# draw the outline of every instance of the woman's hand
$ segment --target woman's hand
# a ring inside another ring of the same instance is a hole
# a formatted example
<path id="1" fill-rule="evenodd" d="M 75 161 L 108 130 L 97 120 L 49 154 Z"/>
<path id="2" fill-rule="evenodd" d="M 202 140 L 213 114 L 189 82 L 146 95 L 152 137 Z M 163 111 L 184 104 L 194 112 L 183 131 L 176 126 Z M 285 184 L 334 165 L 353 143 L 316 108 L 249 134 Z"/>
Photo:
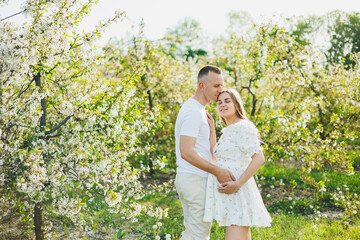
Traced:
<path id="1" fill-rule="evenodd" d="M 210 130 L 210 134 L 209 138 L 210 144 L 210 150 L 212 155 L 212 159 L 214 163 L 215 157 L 213 155 L 214 145 L 215 147 L 216 141 L 216 134 L 214 120 L 210 114 L 206 111 L 208 122 Z"/>
<path id="2" fill-rule="evenodd" d="M 210 128 L 211 131 L 215 131 L 215 127 L 214 120 L 211 115 L 207 112 L 206 112 L 208 120 L 208 121 Z"/>
<path id="3" fill-rule="evenodd" d="M 218 190 L 221 193 L 228 194 L 232 194 L 237 192 L 240 188 L 240 187 L 237 181 L 229 181 L 231 182 L 226 182 L 220 185 L 223 187 L 219 187 Z"/>

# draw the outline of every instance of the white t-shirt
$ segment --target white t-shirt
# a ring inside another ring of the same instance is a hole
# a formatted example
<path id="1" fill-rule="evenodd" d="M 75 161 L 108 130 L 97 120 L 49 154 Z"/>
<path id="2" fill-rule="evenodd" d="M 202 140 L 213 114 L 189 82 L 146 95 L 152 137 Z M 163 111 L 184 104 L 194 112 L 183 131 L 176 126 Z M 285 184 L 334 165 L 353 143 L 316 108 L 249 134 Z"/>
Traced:
<path id="1" fill-rule="evenodd" d="M 177 172 L 191 173 L 206 177 L 208 173 L 198 168 L 191 164 L 187 161 L 181 158 L 180 147 L 180 135 L 189 136 L 196 138 L 196 143 L 193 149 L 200 154 L 203 158 L 209 162 L 211 162 L 210 142 L 209 140 L 210 134 L 210 130 L 208 122 L 206 113 L 205 106 L 200 103 L 196 100 L 190 97 L 183 105 L 180 110 L 178 114 L 175 126 L 175 140 L 177 163 Z"/>

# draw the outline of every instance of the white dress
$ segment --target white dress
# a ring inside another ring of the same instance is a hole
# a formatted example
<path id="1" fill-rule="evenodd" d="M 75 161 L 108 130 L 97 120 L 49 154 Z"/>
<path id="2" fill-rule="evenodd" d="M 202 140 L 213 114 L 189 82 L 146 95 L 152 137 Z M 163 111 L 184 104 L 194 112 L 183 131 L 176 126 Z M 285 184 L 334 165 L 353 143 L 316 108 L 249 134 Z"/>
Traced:
<path id="1" fill-rule="evenodd" d="M 235 194 L 223 194 L 218 192 L 219 183 L 214 175 L 209 174 L 207 183 L 204 222 L 211 222 L 214 218 L 220 226 L 228 226 L 232 225 L 245 226 L 270 226 L 271 221 L 271 217 L 266 209 L 254 178 L 252 176 Z M 260 144 L 258 138 L 258 132 L 253 123 L 247 120 L 243 120 L 222 129 L 222 134 L 214 149 L 214 155 L 216 159 L 215 165 L 230 170 L 237 180 L 245 170 L 251 161 L 251 156 L 261 150 Z"/>

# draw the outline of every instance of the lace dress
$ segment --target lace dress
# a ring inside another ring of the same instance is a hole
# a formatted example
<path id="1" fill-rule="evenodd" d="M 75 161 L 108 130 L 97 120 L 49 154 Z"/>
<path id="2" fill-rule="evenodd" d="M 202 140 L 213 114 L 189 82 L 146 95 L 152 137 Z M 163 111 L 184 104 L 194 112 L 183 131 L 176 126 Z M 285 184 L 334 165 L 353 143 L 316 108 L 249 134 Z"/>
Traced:
<path id="1" fill-rule="evenodd" d="M 220 226 L 228 226 L 232 225 L 245 226 L 270 226 L 271 221 L 271 217 L 266 209 L 254 178 L 252 176 L 235 194 L 223 194 L 218 192 L 219 183 L 214 175 L 209 174 L 207 183 L 204 222 L 211 222 L 214 218 Z M 214 155 L 216 159 L 215 165 L 231 171 L 237 180 L 245 170 L 251 161 L 251 156 L 261 150 L 260 144 L 258 138 L 258 132 L 254 124 L 246 120 L 241 121 L 228 126 L 222 130 L 222 135 L 214 148 Z"/>

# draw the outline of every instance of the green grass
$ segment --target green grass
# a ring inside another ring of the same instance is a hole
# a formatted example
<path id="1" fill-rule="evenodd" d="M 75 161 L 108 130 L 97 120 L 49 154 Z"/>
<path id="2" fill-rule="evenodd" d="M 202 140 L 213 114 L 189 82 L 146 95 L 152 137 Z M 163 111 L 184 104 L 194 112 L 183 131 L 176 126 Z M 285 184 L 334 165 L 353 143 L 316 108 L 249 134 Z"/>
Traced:
<path id="1" fill-rule="evenodd" d="M 258 171 L 258 181 L 261 185 L 264 201 L 268 203 L 267 207 L 273 219 L 272 226 L 267 228 L 251 228 L 252 238 L 263 240 L 273 239 L 300 240 L 325 239 L 334 240 L 360 240 L 360 209 L 356 207 L 358 213 L 353 215 L 345 213 L 347 206 L 360 201 L 360 197 L 354 194 L 360 195 L 360 172 L 351 175 L 335 170 L 312 171 L 311 175 L 316 181 L 325 180 L 327 191 L 321 194 L 313 187 L 301 181 L 301 170 L 279 166 L 272 164 L 267 164 Z M 168 209 L 168 216 L 160 220 L 149 216 L 144 212 L 138 218 L 138 222 L 132 223 L 122 218 L 121 214 L 110 214 L 103 211 L 104 203 L 96 201 L 88 206 L 98 211 L 93 220 L 98 224 L 99 235 L 103 231 L 103 236 L 110 235 L 115 239 L 127 239 L 127 235 L 131 235 L 137 239 L 146 239 L 151 240 L 158 236 L 163 240 L 166 234 L 170 234 L 173 240 L 179 239 L 184 228 L 181 204 L 175 191 L 165 192 L 157 192 L 146 196 L 141 200 L 141 204 Z M 220 240 L 224 239 L 226 227 L 220 227 L 214 221 L 211 231 L 211 240 Z M 64 232 L 75 230 L 69 220 L 58 216 L 50 216 L 63 223 Z M 343 191 L 344 200 L 339 206 L 331 195 L 335 193 L 340 200 L 339 191 Z M 324 214 L 330 213 L 339 213 L 337 218 L 326 218 Z M 279 185 L 280 180 L 284 183 L 283 187 Z M 271 197 L 266 196 L 271 189 Z M 154 230 L 153 225 L 159 226 Z M 159 179 L 152 179 L 156 182 Z M 319 210 L 321 214 L 316 213 Z"/>
<path id="2" fill-rule="evenodd" d="M 330 221 L 322 219 L 318 220 L 315 220 L 298 215 L 289 215 L 278 213 L 274 214 L 271 214 L 273 219 L 272 226 L 266 228 L 262 227 L 258 228 L 254 227 L 251 230 L 252 239 L 257 240 L 257 239 L 266 240 L 274 239 L 275 240 L 296 240 L 294 239 L 303 240 L 314 239 L 337 240 L 352 239 L 350 240 L 360 239 L 360 227 L 359 223 L 351 225 L 336 221 Z M 226 227 L 219 227 L 215 222 L 212 227 L 211 240 L 219 240 L 224 239 Z"/>
<path id="3" fill-rule="evenodd" d="M 327 192 L 321 195 L 317 195 L 316 189 L 302 182 L 300 170 L 267 164 L 261 168 L 258 174 L 258 178 L 265 177 L 260 181 L 266 193 L 275 184 L 272 194 L 277 194 L 276 200 L 268 203 L 267 207 L 273 219 L 272 226 L 267 228 L 251 228 L 252 239 L 256 240 L 279 239 L 294 240 L 323 239 L 360 240 L 360 219 L 359 215 L 353 216 L 345 215 L 340 219 L 333 219 L 322 217 L 314 213 L 318 210 L 322 213 L 328 211 L 342 212 L 346 208 L 335 206 L 334 200 L 330 197 L 328 192 L 334 191 L 338 188 L 343 189 L 345 184 L 351 193 L 360 193 L 360 174 L 348 175 L 339 171 L 327 170 L 320 172 L 313 171 L 311 174 L 318 181 L 328 179 L 325 183 L 326 184 Z M 160 220 L 149 216 L 145 213 L 138 217 L 138 222 L 134 223 L 121 219 L 121 216 L 117 214 L 106 214 L 101 211 L 101 205 L 99 210 L 97 218 L 102 229 L 115 229 L 113 232 L 115 239 L 127 239 L 127 235 L 136 236 L 136 239 L 146 239 L 151 240 L 158 236 L 163 240 L 166 234 L 170 234 L 173 240 L 180 239 L 181 234 L 184 229 L 181 204 L 175 191 L 171 191 L 167 193 L 159 192 L 148 195 L 140 201 L 145 205 L 150 205 L 168 210 L 168 216 Z M 211 240 L 224 240 L 226 227 L 220 227 L 214 221 L 211 231 Z M 297 192 L 296 199 L 289 200 L 287 196 L 291 196 L 293 189 L 287 187 L 296 182 L 296 189 L 302 189 Z M 285 185 L 286 195 L 282 195 L 280 190 L 275 191 L 279 186 L 280 179 Z M 304 191 L 313 195 L 306 197 L 301 195 Z M 159 224 L 159 221 L 163 225 L 154 229 L 153 226 Z M 263 192 L 263 199 L 268 199 Z"/>
<path id="4" fill-rule="evenodd" d="M 360 239 L 360 226 L 358 221 L 356 224 L 351 225 L 336 221 L 332 221 L 328 219 L 319 219 L 317 220 L 306 217 L 299 215 L 288 215 L 280 213 L 272 214 L 273 219 L 272 226 L 268 228 L 252 228 L 252 233 L 253 239 L 275 239 L 279 240 L 282 239 L 286 240 L 293 239 L 302 239 L 306 240 L 311 239 L 333 239 L 331 240 L 340 239 Z"/>
<path id="5" fill-rule="evenodd" d="M 349 188 L 348 192 L 355 193 L 360 193 L 360 174 L 349 175 L 341 172 L 332 170 L 316 171 L 311 172 L 311 176 L 318 181 L 325 181 L 327 192 L 319 194 L 315 188 L 305 183 L 301 180 L 301 170 L 279 166 L 272 164 L 267 164 L 260 169 L 258 173 L 258 177 L 264 191 L 262 194 L 265 201 L 269 198 L 264 195 L 270 189 L 272 189 L 272 194 L 278 195 L 276 199 L 272 201 L 268 201 L 267 207 L 273 219 L 272 226 L 267 228 L 251 228 L 252 239 L 256 240 L 279 239 L 289 240 L 328 239 L 334 240 L 339 239 L 351 240 L 360 239 L 360 220 L 359 215 L 351 217 L 345 215 L 340 219 L 333 219 L 322 217 L 316 214 L 316 211 L 326 212 L 328 211 L 343 212 L 345 208 L 342 206 L 335 206 L 335 202 L 330 196 L 329 192 L 336 192 L 337 187 L 344 191 L 345 188 Z M 136 239 L 153 240 L 157 235 L 164 239 L 166 234 L 170 234 L 173 240 L 180 239 L 182 231 L 184 230 L 181 204 L 175 191 L 171 191 L 167 193 L 161 192 L 154 193 L 146 196 L 140 201 L 145 205 L 150 205 L 168 210 L 168 216 L 160 220 L 149 216 L 145 213 L 138 217 L 138 222 L 132 223 L 122 220 L 116 214 L 110 215 L 99 214 L 102 224 L 105 224 L 108 229 L 111 226 L 117 230 L 116 239 L 127 239 L 126 235 L 131 233 L 136 235 Z M 211 231 L 211 240 L 223 240 L 225 236 L 226 227 L 220 227 L 214 221 Z M 285 184 L 282 190 L 278 190 L 280 180 Z M 291 200 L 287 196 L 293 196 L 295 189 L 297 193 L 296 197 Z M 160 223 L 161 226 L 154 229 L 153 226 Z M 307 197 L 300 194 L 305 192 L 307 193 Z M 282 195 L 283 190 L 286 194 Z"/>
<path id="6" fill-rule="evenodd" d="M 360 223 L 359 219 L 353 219 L 350 223 L 345 220 L 333 220 L 326 218 L 320 218 L 308 217 L 297 214 L 288 214 L 282 211 L 278 212 L 274 207 L 270 213 L 273 219 L 272 226 L 267 228 L 262 227 L 258 228 L 255 227 L 251 228 L 252 237 L 254 240 L 259 239 L 282 239 L 286 240 L 297 239 L 301 239 L 305 240 L 312 239 L 329 239 L 334 240 L 339 239 L 343 240 L 352 239 L 350 240 L 360 239 Z M 169 214 L 168 218 L 162 221 L 163 225 L 157 234 L 163 238 L 160 239 L 165 239 L 165 234 L 170 234 L 173 239 L 179 239 L 184 228 L 182 224 L 183 219 L 182 214 L 181 204 L 177 197 L 176 193 L 172 192 L 167 194 L 159 193 L 149 196 L 144 199 L 145 203 L 149 204 L 151 203 L 164 208 L 169 208 Z M 145 215 L 139 219 L 137 230 L 144 236 L 142 239 L 154 239 L 153 230 L 151 226 L 157 223 L 155 220 Z M 226 227 L 219 227 L 215 221 L 212 226 L 211 236 L 211 240 L 220 240 L 224 239 Z"/>
<path id="7" fill-rule="evenodd" d="M 352 175 L 345 174 L 338 171 L 330 170 L 327 170 L 323 171 L 314 171 L 312 174 L 315 180 L 319 181 L 326 178 L 328 181 L 325 183 L 327 188 L 331 190 L 335 190 L 338 188 L 343 189 L 345 184 L 346 185 L 350 192 L 356 193 L 360 193 L 360 172 L 357 172 Z"/>
<path id="8" fill-rule="evenodd" d="M 360 172 L 356 172 L 352 175 L 329 169 L 320 171 L 314 170 L 309 174 L 317 181 L 325 181 L 326 188 L 330 190 L 335 190 L 338 188 L 342 189 L 346 185 L 350 192 L 356 193 L 360 193 Z M 258 171 L 257 175 L 260 177 L 262 176 L 268 178 L 274 177 L 276 179 L 283 179 L 285 184 L 289 183 L 292 179 L 297 183 L 297 188 L 309 189 L 309 186 L 303 183 L 301 179 L 302 172 L 298 169 L 284 167 L 273 164 L 267 164 Z M 268 183 L 271 184 L 271 181 L 268 180 Z"/>
<path id="9" fill-rule="evenodd" d="M 162 220 L 163 226 L 158 230 L 157 234 L 161 236 L 165 236 L 165 234 L 170 234 L 172 237 L 172 239 L 179 239 L 183 230 L 183 220 L 181 202 L 178 200 L 177 193 L 173 192 L 170 192 L 166 194 L 160 192 L 155 194 L 149 195 L 142 199 L 143 204 L 156 206 L 164 209 L 168 209 L 168 217 Z M 137 231 L 144 235 L 150 237 L 146 237 L 143 239 L 154 239 L 149 236 L 155 235 L 152 226 L 156 225 L 157 221 L 153 218 L 146 215 L 143 215 L 137 219 L 139 219 L 138 223 L 132 226 L 133 230 Z"/>
<path id="10" fill-rule="evenodd" d="M 282 239 L 286 240 L 297 239 L 301 239 L 305 240 L 312 239 L 352 239 L 350 240 L 360 239 L 360 222 L 359 215 L 354 216 L 344 215 L 340 218 L 327 218 L 314 214 L 318 209 L 322 213 L 328 211 L 342 212 L 344 208 L 335 205 L 334 201 L 330 196 L 328 192 L 336 192 L 338 187 L 345 192 L 345 188 L 349 188 L 348 192 L 353 193 L 360 193 L 360 173 L 356 173 L 351 175 L 338 171 L 328 169 L 321 171 L 312 171 L 311 176 L 317 181 L 324 181 L 328 191 L 320 195 L 315 188 L 305 183 L 301 179 L 301 170 L 292 168 L 288 168 L 271 164 L 267 164 L 260 169 L 258 173 L 259 180 L 264 188 L 269 189 L 274 185 L 273 191 L 278 187 L 280 180 L 285 184 L 283 188 L 291 194 L 292 188 L 288 186 L 293 186 L 298 189 L 297 198 L 290 201 L 286 196 L 279 193 L 278 199 L 270 203 L 267 207 L 273 219 L 272 226 L 268 228 L 251 228 L 252 239 Z M 159 192 L 148 196 L 143 199 L 143 203 L 170 209 L 168 218 L 162 220 L 163 225 L 155 232 L 151 227 L 157 223 L 156 219 L 145 215 L 141 216 L 138 223 L 131 228 L 138 232 L 144 237 L 140 239 L 153 239 L 157 234 L 164 240 L 166 234 L 170 234 L 173 239 L 179 239 L 184 228 L 182 224 L 183 219 L 181 204 L 175 192 L 163 193 Z M 215 221 L 212 226 L 211 235 L 211 240 L 220 240 L 224 239 L 226 227 L 219 227 Z M 305 191 L 313 197 L 298 195 Z M 265 200 L 268 197 L 263 196 Z"/>

